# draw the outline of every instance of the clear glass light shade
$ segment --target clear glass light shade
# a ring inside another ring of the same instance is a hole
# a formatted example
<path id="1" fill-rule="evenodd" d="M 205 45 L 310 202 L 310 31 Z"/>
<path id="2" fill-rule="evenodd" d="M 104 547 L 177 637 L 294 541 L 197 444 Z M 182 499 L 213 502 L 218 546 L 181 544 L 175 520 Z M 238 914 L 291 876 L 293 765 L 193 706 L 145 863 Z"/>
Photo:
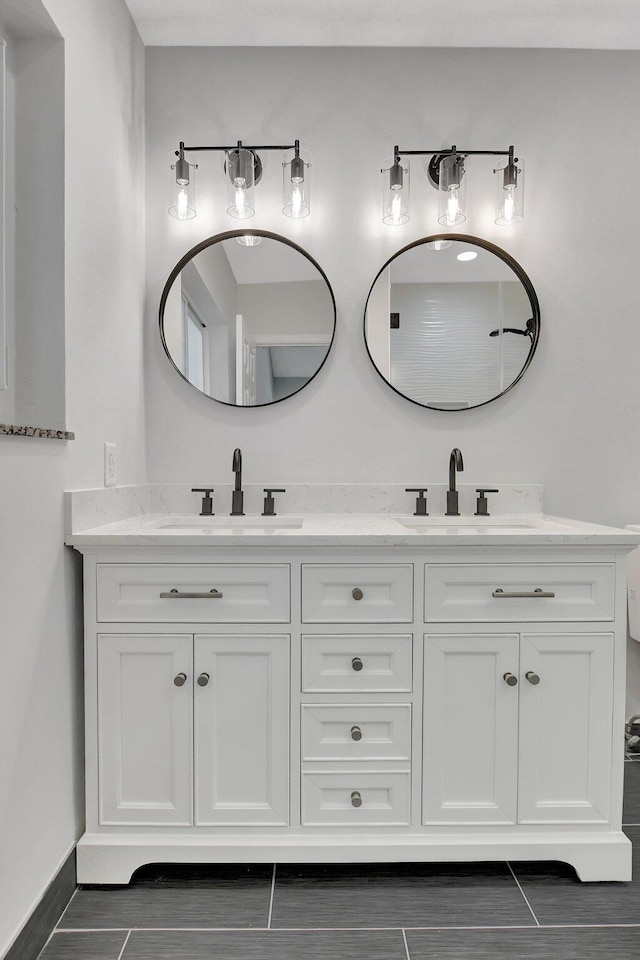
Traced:
<path id="1" fill-rule="evenodd" d="M 310 158 L 306 151 L 299 150 L 297 154 L 294 150 L 289 150 L 284 154 L 283 163 L 283 205 L 282 212 L 287 216 L 294 219 L 302 219 L 310 214 Z"/>
<path id="2" fill-rule="evenodd" d="M 444 156 L 439 165 L 439 206 L 438 223 L 447 226 L 453 226 L 462 223 L 466 220 L 466 188 L 465 163 L 464 158 L 457 154 Z"/>
<path id="3" fill-rule="evenodd" d="M 451 240 L 439 238 L 426 243 L 426 248 L 436 251 L 440 251 L 446 249 L 452 245 L 452 241 Z"/>
<path id="4" fill-rule="evenodd" d="M 188 161 L 186 157 L 181 157 L 171 164 L 170 171 L 170 195 L 168 211 L 171 216 L 179 220 L 188 220 L 196 217 L 196 175 L 197 165 Z"/>
<path id="5" fill-rule="evenodd" d="M 495 222 L 498 225 L 510 226 L 521 222 L 524 218 L 524 162 L 518 159 L 510 163 L 508 158 L 504 158 L 498 165 L 495 171 L 497 188 Z"/>
<path id="6" fill-rule="evenodd" d="M 409 166 L 403 166 L 401 159 L 392 157 L 385 159 L 381 172 L 382 180 L 382 198 L 383 224 L 395 226 L 402 225 L 408 222 L 410 218 L 410 173 Z"/>
<path id="7" fill-rule="evenodd" d="M 225 153 L 225 167 L 227 183 L 227 211 L 230 216 L 239 219 L 247 219 L 255 215 L 254 188 L 254 155 L 251 151 L 241 148 Z"/>

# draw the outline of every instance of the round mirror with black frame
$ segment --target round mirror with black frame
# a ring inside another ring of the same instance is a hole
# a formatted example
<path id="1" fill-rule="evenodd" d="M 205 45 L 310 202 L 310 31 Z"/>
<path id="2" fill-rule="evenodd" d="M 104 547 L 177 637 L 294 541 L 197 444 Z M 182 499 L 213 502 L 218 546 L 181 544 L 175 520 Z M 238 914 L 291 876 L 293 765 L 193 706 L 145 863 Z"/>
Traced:
<path id="1" fill-rule="evenodd" d="M 266 406 L 298 393 L 315 377 L 327 358 L 335 332 L 336 312 L 334 295 L 324 271 L 309 254 L 290 240 L 270 232 L 254 229 L 231 231 L 208 238 L 189 250 L 173 269 L 162 292 L 159 315 L 161 339 L 169 360 L 180 376 L 206 396 L 230 406 Z"/>
<path id="2" fill-rule="evenodd" d="M 504 395 L 520 380 L 530 363 L 539 339 L 540 313 L 537 295 L 525 271 L 508 253 L 488 241 L 460 234 L 437 234 L 407 245 L 386 262 L 374 280 L 365 306 L 364 332 L 368 353 L 378 373 L 398 394 L 413 402 L 431 409 L 455 411 L 479 407 Z"/>

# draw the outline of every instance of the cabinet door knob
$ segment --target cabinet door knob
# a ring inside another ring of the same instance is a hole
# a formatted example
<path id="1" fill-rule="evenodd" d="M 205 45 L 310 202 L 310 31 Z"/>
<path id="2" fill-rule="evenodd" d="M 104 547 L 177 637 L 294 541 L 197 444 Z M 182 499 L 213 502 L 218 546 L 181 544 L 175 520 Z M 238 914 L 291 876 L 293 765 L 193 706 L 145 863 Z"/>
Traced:
<path id="1" fill-rule="evenodd" d="M 352 669 L 357 672 L 361 671 L 363 668 L 363 661 L 358 657 L 354 657 L 351 662 Z"/>
<path id="2" fill-rule="evenodd" d="M 187 679 L 187 675 L 183 672 L 182 672 L 175 676 L 173 681 L 175 686 L 180 687 L 184 685 Z"/>
<path id="3" fill-rule="evenodd" d="M 360 726 L 354 725 L 350 731 L 351 739 L 354 741 L 360 741 L 363 735 Z"/>
<path id="4" fill-rule="evenodd" d="M 198 676 L 197 680 L 197 684 L 201 687 L 206 687 L 209 682 L 210 677 L 208 673 L 204 672 Z"/>
<path id="5" fill-rule="evenodd" d="M 525 675 L 526 679 L 533 685 L 536 685 L 540 683 L 540 677 L 533 671 L 528 671 Z"/>
<path id="6" fill-rule="evenodd" d="M 503 676 L 504 681 L 510 686 L 516 686 L 518 681 L 516 676 L 509 672 L 506 672 Z"/>
<path id="7" fill-rule="evenodd" d="M 357 587 L 352 590 L 352 596 L 354 600 L 358 601 L 362 599 L 364 595 L 362 589 L 361 589 Z"/>
<path id="8" fill-rule="evenodd" d="M 351 802 L 352 806 L 357 808 L 362 806 L 362 800 L 361 795 L 359 791 L 353 791 L 351 794 Z"/>

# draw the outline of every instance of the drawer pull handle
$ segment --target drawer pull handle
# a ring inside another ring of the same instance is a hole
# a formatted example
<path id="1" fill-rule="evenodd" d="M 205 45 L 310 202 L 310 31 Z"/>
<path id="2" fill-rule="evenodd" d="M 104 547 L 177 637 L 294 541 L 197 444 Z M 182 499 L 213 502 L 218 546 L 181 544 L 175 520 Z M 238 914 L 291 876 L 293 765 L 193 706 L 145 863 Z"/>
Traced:
<path id="1" fill-rule="evenodd" d="M 173 681 L 175 686 L 180 687 L 184 685 L 187 679 L 187 675 L 183 672 L 182 672 L 175 676 Z"/>
<path id="2" fill-rule="evenodd" d="M 223 594 L 215 588 L 213 588 L 208 592 L 184 592 L 180 591 L 176 588 L 172 588 L 169 592 L 160 592 L 159 597 L 163 599 L 217 599 L 222 598 Z"/>
<path id="3" fill-rule="evenodd" d="M 540 677 L 533 671 L 528 671 L 525 675 L 526 679 L 528 680 L 530 684 L 535 685 L 540 684 Z"/>
<path id="4" fill-rule="evenodd" d="M 362 799 L 361 795 L 359 791 L 353 791 L 351 794 L 351 802 L 352 806 L 357 808 L 362 806 Z"/>
<path id="5" fill-rule="evenodd" d="M 352 590 L 352 595 L 353 599 L 357 601 L 362 600 L 364 595 L 362 589 L 361 589 L 357 587 Z"/>
<path id="6" fill-rule="evenodd" d="M 506 592 L 501 588 L 497 588 L 492 594 L 492 597 L 498 599 L 505 598 L 503 599 L 524 598 L 534 599 L 543 598 L 554 598 L 556 594 L 552 591 L 544 591 L 540 588 L 537 588 L 532 591 L 512 592 Z"/>
<path id="7" fill-rule="evenodd" d="M 351 739 L 354 741 L 360 741 L 363 735 L 360 726 L 354 725 L 350 731 Z"/>
<path id="8" fill-rule="evenodd" d="M 201 687 L 206 687 L 209 682 L 210 677 L 208 673 L 204 672 L 198 676 L 197 680 L 197 684 Z"/>
<path id="9" fill-rule="evenodd" d="M 363 668 L 363 661 L 358 657 L 354 657 L 351 662 L 352 669 L 357 672 L 361 671 Z"/>
<path id="10" fill-rule="evenodd" d="M 516 686 L 518 681 L 516 676 L 509 672 L 506 672 L 503 676 L 504 681 L 510 686 Z"/>

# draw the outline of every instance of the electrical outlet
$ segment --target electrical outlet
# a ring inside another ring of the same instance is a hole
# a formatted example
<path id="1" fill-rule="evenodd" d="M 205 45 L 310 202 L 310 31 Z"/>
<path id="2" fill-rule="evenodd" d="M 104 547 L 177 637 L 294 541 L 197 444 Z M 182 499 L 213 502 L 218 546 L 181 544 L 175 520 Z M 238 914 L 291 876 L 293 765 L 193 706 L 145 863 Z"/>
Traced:
<path id="1" fill-rule="evenodd" d="M 105 442 L 104 445 L 104 486 L 114 486 L 116 483 L 116 444 Z"/>

